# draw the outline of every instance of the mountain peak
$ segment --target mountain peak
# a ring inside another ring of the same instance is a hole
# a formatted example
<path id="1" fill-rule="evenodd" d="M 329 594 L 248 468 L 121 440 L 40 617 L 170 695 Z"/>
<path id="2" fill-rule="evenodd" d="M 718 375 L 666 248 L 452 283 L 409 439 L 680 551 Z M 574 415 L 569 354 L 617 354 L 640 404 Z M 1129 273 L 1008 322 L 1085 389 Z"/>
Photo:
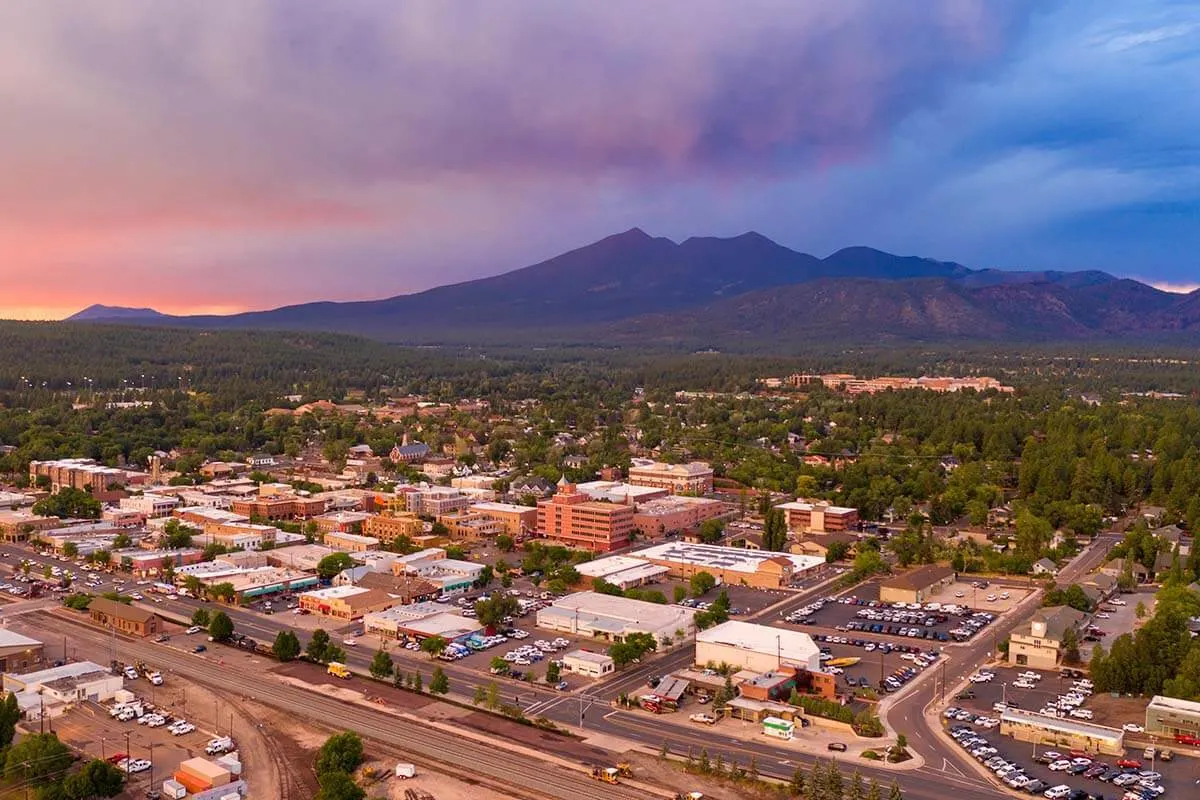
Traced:
<path id="1" fill-rule="evenodd" d="M 129 320 L 147 318 L 160 318 L 166 316 L 151 308 L 139 308 L 119 306 L 111 306 L 100 304 L 94 304 L 66 318 L 66 321 L 124 320 Z"/>

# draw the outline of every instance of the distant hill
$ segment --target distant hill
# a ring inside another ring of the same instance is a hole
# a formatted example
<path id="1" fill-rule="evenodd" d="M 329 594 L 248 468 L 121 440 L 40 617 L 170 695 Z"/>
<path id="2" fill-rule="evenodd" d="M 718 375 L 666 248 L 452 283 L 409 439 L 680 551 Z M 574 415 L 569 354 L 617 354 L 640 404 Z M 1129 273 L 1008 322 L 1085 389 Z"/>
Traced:
<path id="1" fill-rule="evenodd" d="M 330 331 L 401 342 L 536 341 L 647 341 L 721 344 L 723 339 L 767 346 L 815 337 L 867 342 L 879 337 L 919 340 L 982 338 L 1026 340 L 1071 339 L 1200 331 L 1200 293 L 1183 297 L 1101 272 L 974 270 L 957 263 L 887 253 L 867 247 L 847 247 L 823 259 L 791 250 L 753 232 L 730 238 L 694 237 L 679 243 L 634 228 L 531 266 L 494 276 L 374 301 L 316 302 L 226 316 L 166 316 L 152 310 L 93 306 L 69 318 L 73 321 L 102 321 L 187 327 Z"/>
<path id="2" fill-rule="evenodd" d="M 148 319 L 161 318 L 166 316 L 150 308 L 138 308 L 93 304 L 69 317 L 64 321 L 97 321 L 101 320 L 112 321 L 138 319 Z"/>

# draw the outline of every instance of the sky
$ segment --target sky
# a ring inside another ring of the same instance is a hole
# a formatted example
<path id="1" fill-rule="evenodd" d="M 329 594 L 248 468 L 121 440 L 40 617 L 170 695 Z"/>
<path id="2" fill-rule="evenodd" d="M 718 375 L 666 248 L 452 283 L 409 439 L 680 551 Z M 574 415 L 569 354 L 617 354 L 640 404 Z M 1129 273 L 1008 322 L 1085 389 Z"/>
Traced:
<path id="1" fill-rule="evenodd" d="M 3 0 L 0 20 L 0 318 L 59 318 L 94 303 L 155 308 L 170 313 L 222 313 L 315 300 L 380 298 L 515 269 L 634 226 L 675 239 L 755 231 L 818 257 L 855 244 L 982 267 L 1105 270 L 1182 291 L 1200 283 L 1200 3 L 1165 0 L 612 0 L 564 3 L 559 0 L 103 0 Z"/>

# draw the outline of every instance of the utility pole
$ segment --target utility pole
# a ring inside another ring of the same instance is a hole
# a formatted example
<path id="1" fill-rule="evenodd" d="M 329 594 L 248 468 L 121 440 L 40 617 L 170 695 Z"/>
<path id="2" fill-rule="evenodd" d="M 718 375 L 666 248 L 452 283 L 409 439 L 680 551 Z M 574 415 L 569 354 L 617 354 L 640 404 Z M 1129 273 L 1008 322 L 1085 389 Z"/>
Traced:
<path id="1" fill-rule="evenodd" d="M 154 744 L 152 741 L 149 745 L 149 760 L 150 764 L 149 777 L 149 786 L 153 789 L 154 783 L 154 763 L 153 756 Z"/>

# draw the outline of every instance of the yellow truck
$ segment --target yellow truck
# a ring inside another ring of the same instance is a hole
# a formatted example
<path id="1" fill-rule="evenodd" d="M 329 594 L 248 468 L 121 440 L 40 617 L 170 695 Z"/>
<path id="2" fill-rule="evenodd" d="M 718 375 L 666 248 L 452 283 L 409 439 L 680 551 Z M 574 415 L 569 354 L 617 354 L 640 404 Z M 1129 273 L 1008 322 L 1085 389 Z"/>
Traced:
<path id="1" fill-rule="evenodd" d="M 351 673 L 344 663 L 337 662 L 329 662 L 327 669 L 327 674 L 343 679 L 348 679 L 351 677 Z"/>

